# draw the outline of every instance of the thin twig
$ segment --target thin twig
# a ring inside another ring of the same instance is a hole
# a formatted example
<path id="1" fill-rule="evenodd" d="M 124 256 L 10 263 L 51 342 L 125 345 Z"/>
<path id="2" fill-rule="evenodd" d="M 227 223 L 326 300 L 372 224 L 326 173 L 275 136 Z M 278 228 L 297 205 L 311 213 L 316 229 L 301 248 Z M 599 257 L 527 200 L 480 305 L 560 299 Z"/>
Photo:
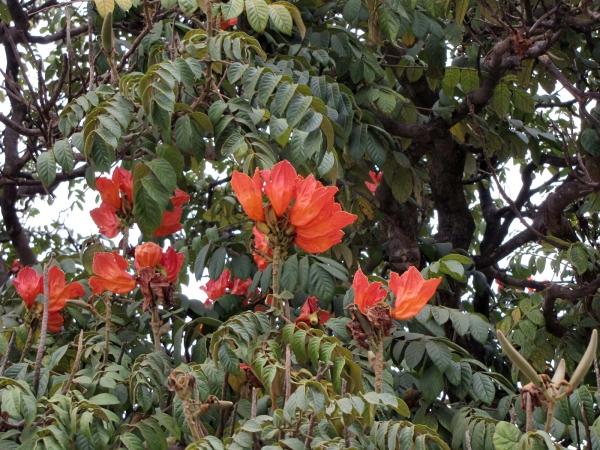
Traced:
<path id="1" fill-rule="evenodd" d="M 285 377 L 284 384 L 285 382 L 284 405 L 285 406 L 291 394 L 291 355 L 290 346 L 288 343 L 286 346 L 285 373 Z"/>
<path id="2" fill-rule="evenodd" d="M 16 332 L 13 330 L 10 338 L 5 356 L 4 360 L 0 369 L 0 377 L 4 376 L 4 373 L 6 369 L 9 360 L 9 356 L 15 341 Z M 596 368 L 597 366 L 597 360 L 596 362 Z"/>
<path id="3" fill-rule="evenodd" d="M 350 433 L 349 428 L 344 422 L 344 432 L 345 448 L 350 448 Z M 342 397 L 345 397 L 347 393 L 347 383 L 346 379 L 342 378 L 342 389 L 341 393 Z"/>
<path id="4" fill-rule="evenodd" d="M 583 401 L 580 405 L 580 409 L 582 416 L 583 421 L 586 435 L 586 439 L 587 445 L 591 446 L 592 439 L 591 441 L 591 439 L 590 428 L 585 409 Z"/>
<path id="5" fill-rule="evenodd" d="M 526 399 L 526 432 L 528 432 L 532 430 L 533 424 L 533 407 L 532 403 L 531 394 L 528 392 L 525 393 Z"/>
<path id="6" fill-rule="evenodd" d="M 313 438 L 313 429 L 316 422 L 316 414 L 312 411 L 307 431 L 307 434 L 305 442 L 305 449 L 310 449 L 310 445 Z M 333 366 L 333 362 L 329 362 L 325 368 L 323 361 L 319 361 L 319 368 L 316 375 L 315 380 L 318 384 L 322 379 L 328 370 Z"/>
<path id="7" fill-rule="evenodd" d="M 33 387 L 37 396 L 39 386 L 41 366 L 45 350 L 49 315 L 50 304 L 49 272 L 52 262 L 56 254 L 51 253 L 49 261 L 44 267 L 43 275 L 44 293 L 43 295 L 44 301 L 42 324 L 35 364 L 34 373 L 34 380 Z"/>
<path id="8" fill-rule="evenodd" d="M 73 365 L 69 378 L 67 382 L 63 388 L 60 394 L 64 395 L 68 392 L 72 383 L 76 372 L 79 366 L 83 349 L 83 329 L 80 331 L 77 350 L 76 356 Z"/>

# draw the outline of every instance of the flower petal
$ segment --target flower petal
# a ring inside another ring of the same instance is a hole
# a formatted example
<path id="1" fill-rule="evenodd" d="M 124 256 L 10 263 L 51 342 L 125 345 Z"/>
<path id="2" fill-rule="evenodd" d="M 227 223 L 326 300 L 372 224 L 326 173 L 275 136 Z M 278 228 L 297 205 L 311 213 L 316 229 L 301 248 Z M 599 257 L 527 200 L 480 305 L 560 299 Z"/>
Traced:
<path id="1" fill-rule="evenodd" d="M 178 253 L 172 248 L 174 247 L 169 247 L 166 252 L 164 252 L 161 258 L 160 264 L 164 267 L 167 273 L 167 277 L 168 281 L 173 282 L 177 281 L 178 276 L 181 269 L 183 265 L 184 259 L 184 253 Z"/>
<path id="2" fill-rule="evenodd" d="M 297 174 L 294 168 L 289 161 L 285 160 L 278 163 L 270 170 L 264 170 L 260 172 L 265 184 L 264 190 L 272 205 L 277 216 L 280 217 L 285 213 L 294 195 Z"/>
<path id="3" fill-rule="evenodd" d="M 232 176 L 231 185 L 243 209 L 250 218 L 255 221 L 264 221 L 264 215 L 262 193 L 262 182 L 257 168 L 253 178 L 251 178 L 247 175 L 238 171 L 234 172 Z"/>
<path id="4" fill-rule="evenodd" d="M 113 176 L 113 180 L 103 177 L 99 177 L 96 181 L 96 187 L 99 192 L 103 202 L 107 203 L 115 209 L 119 209 L 121 206 L 121 201 L 119 187 L 119 183 L 114 183 L 114 174 Z"/>
<path id="5" fill-rule="evenodd" d="M 63 315 L 59 312 L 55 311 L 50 311 L 48 317 L 48 322 L 47 327 L 48 331 L 55 333 L 59 333 L 61 330 L 64 323 L 64 319 Z"/>
<path id="6" fill-rule="evenodd" d="M 396 297 L 395 303 L 392 315 L 396 320 L 405 320 L 418 314 L 431 298 L 434 294 L 442 279 L 438 278 L 425 281 L 420 273 L 415 267 L 411 266 L 401 277 L 397 273 L 392 272 L 389 286 Z"/>
<path id="7" fill-rule="evenodd" d="M 104 202 L 102 202 L 99 208 L 96 208 L 90 211 L 90 215 L 102 234 L 109 238 L 115 238 L 119 233 L 119 223 L 115 214 L 115 210 L 111 204 Z"/>
<path id="8" fill-rule="evenodd" d="M 136 246 L 135 251 L 135 259 L 134 261 L 136 269 L 137 270 L 144 267 L 149 267 L 153 268 L 160 264 L 162 257 L 163 252 L 160 246 L 152 242 L 147 242 L 143 244 Z"/>

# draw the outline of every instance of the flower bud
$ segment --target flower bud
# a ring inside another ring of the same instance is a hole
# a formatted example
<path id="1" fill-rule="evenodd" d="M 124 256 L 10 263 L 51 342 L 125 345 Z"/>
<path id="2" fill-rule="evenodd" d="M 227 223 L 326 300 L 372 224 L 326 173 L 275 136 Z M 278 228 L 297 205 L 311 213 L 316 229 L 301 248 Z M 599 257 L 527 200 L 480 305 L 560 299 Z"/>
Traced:
<path id="1" fill-rule="evenodd" d="M 267 223 L 272 230 L 277 230 L 278 226 L 278 218 L 272 206 L 272 205 L 269 204 L 265 206 L 264 211 L 265 219 Z"/>
<path id="2" fill-rule="evenodd" d="M 255 223 L 256 228 L 266 237 L 268 237 L 269 236 L 271 231 L 268 225 L 264 222 L 261 222 L 259 221 Z"/>

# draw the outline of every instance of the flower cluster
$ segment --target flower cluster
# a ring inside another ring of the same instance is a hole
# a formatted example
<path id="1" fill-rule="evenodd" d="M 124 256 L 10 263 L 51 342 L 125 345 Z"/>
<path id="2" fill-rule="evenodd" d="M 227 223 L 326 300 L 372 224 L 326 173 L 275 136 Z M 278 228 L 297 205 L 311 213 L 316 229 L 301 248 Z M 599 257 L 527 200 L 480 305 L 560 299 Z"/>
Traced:
<path id="1" fill-rule="evenodd" d="M 48 330 L 52 332 L 59 333 L 64 322 L 64 317 L 60 311 L 66 306 L 67 300 L 83 297 L 85 293 L 81 284 L 77 282 L 67 284 L 64 272 L 56 265 L 51 267 L 48 273 L 49 289 L 49 305 Z M 41 314 L 43 311 L 43 305 L 38 303 L 36 308 L 35 298 L 39 295 L 44 293 L 43 276 L 39 274 L 31 267 L 25 267 L 19 271 L 18 275 L 13 281 L 18 294 L 20 295 L 28 310 L 33 313 Z"/>
<path id="2" fill-rule="evenodd" d="M 395 298 L 392 308 L 384 301 L 388 292 L 382 288 L 382 282 L 369 283 L 366 277 L 360 269 L 356 273 L 353 281 L 355 313 L 354 321 L 347 324 L 354 337 L 362 347 L 368 348 L 365 341 L 375 329 L 383 337 L 388 336 L 393 325 L 391 319 L 406 320 L 415 316 L 421 311 L 434 294 L 442 279 L 438 278 L 428 280 L 424 280 L 421 274 L 416 268 L 411 266 L 407 271 L 400 276 L 395 271 L 390 274 L 389 288 Z M 362 321 L 355 316 L 360 314 L 367 322 Z"/>
<path id="3" fill-rule="evenodd" d="M 308 253 L 321 253 L 341 242 L 344 233 L 341 229 L 355 222 L 357 216 L 343 211 L 340 205 L 333 200 L 338 189 L 332 186 L 326 187 L 316 180 L 312 174 L 305 178 L 298 175 L 292 165 L 287 161 L 281 161 L 270 170 L 257 170 L 252 178 L 240 172 L 233 172 L 231 184 L 246 214 L 256 222 L 256 227 L 265 237 L 271 248 L 285 248 L 292 243 Z M 270 202 L 263 205 L 263 193 Z"/>
<path id="4" fill-rule="evenodd" d="M 115 251 L 111 252 L 98 252 L 94 255 L 93 268 L 95 275 L 90 278 L 90 284 L 93 294 L 99 294 L 105 291 L 109 291 L 118 294 L 126 294 L 130 292 L 139 284 L 145 298 L 143 309 L 146 310 L 150 304 L 161 302 L 165 305 L 172 306 L 173 302 L 173 284 L 177 279 L 184 262 L 184 253 L 178 253 L 170 246 L 165 253 L 156 243 L 148 242 L 136 247 L 134 263 L 136 270 L 136 278 L 127 272 L 129 265 L 126 260 Z"/>
<path id="5" fill-rule="evenodd" d="M 130 172 L 120 168 L 116 168 L 113 173 L 112 178 L 100 177 L 95 181 L 102 200 L 100 207 L 94 209 L 89 213 L 103 235 L 109 238 L 115 238 L 123 229 L 131 227 L 133 223 L 133 180 Z M 163 214 L 162 223 L 152 234 L 156 237 L 163 237 L 179 231 L 183 228 L 180 222 L 182 214 L 182 206 L 189 201 L 190 196 L 177 188 L 174 196 L 170 197 L 173 207 L 173 212 L 165 211 Z"/>
<path id="6" fill-rule="evenodd" d="M 331 317 L 331 314 L 328 312 L 319 308 L 317 304 L 317 299 L 313 296 L 309 296 L 305 302 L 298 317 L 295 321 L 296 325 L 301 322 L 309 326 L 314 326 L 318 324 L 324 325 Z"/>
<path id="7" fill-rule="evenodd" d="M 225 269 L 217 280 L 210 280 L 204 285 L 199 288 L 207 294 L 207 299 L 204 304 L 209 307 L 214 301 L 227 294 L 247 296 L 248 295 L 248 291 L 252 283 L 252 279 L 242 280 L 235 276 L 232 282 L 231 277 L 231 273 L 229 269 Z"/>

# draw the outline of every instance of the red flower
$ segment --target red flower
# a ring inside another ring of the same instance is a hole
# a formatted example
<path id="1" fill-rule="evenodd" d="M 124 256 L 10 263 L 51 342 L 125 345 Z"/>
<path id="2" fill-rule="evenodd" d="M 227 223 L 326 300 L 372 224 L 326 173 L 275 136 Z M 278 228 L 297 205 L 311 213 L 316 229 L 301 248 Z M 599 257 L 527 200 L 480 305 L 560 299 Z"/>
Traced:
<path id="1" fill-rule="evenodd" d="M 256 171 L 253 178 L 239 172 L 234 173 L 232 179 L 232 187 L 245 211 L 251 219 L 262 223 L 265 219 L 265 211 L 263 207 L 263 185 L 261 178 L 264 182 L 264 191 L 270 202 L 277 220 L 269 216 L 269 223 L 264 225 L 279 233 L 283 232 L 292 238 L 294 243 L 303 250 L 312 253 L 322 252 L 341 242 L 343 235 L 342 228 L 354 222 L 357 216 L 343 211 L 334 198 L 337 191 L 337 187 L 325 187 L 310 175 L 305 179 L 301 176 L 297 176 L 294 167 L 287 161 L 281 161 L 270 170 Z M 286 229 L 272 229 L 284 225 Z M 278 220 L 286 215 L 288 220 Z M 293 227 L 289 228 L 288 221 Z"/>
<path id="2" fill-rule="evenodd" d="M 392 315 L 396 320 L 405 320 L 415 316 L 421 311 L 434 294 L 442 279 L 438 278 L 432 279 L 425 281 L 420 272 L 413 265 L 401 276 L 394 272 L 391 273 L 391 278 L 389 284 L 390 289 L 396 297 Z"/>
<path id="3" fill-rule="evenodd" d="M 23 300 L 27 308 L 31 309 L 35 300 L 38 295 L 43 293 L 44 286 L 43 285 L 43 276 L 38 274 L 32 267 L 26 267 L 19 271 L 18 276 L 13 281 L 17 292 Z"/>
<path id="4" fill-rule="evenodd" d="M 259 251 L 263 254 L 269 256 L 267 257 L 272 257 L 273 253 L 271 248 L 269 246 L 264 234 L 259 231 L 256 227 L 253 227 L 254 241 L 254 249 Z M 253 257 L 260 271 L 264 270 L 269 266 L 269 262 L 265 258 L 259 254 L 253 251 Z"/>
<path id="5" fill-rule="evenodd" d="M 301 310 L 301 313 L 295 321 L 296 324 L 302 322 L 309 326 L 313 326 L 319 324 L 324 324 L 330 319 L 331 315 L 329 312 L 322 310 L 318 308 L 316 298 L 312 296 L 309 296 L 306 301 Z"/>
<path id="6" fill-rule="evenodd" d="M 182 212 L 182 205 L 186 203 L 190 200 L 190 196 L 186 193 L 176 188 L 175 192 L 175 196 L 171 197 L 170 198 L 173 204 L 173 212 L 165 211 L 163 214 L 163 219 L 161 225 L 154 231 L 153 236 L 156 237 L 161 237 L 166 236 L 181 230 L 183 227 L 180 223 Z"/>
<path id="7" fill-rule="evenodd" d="M 102 234 L 109 238 L 115 238 L 119 233 L 119 223 L 113 207 L 108 203 L 102 202 L 99 208 L 95 208 L 89 212 L 93 220 L 98 227 L 101 234 Z"/>
<path id="8" fill-rule="evenodd" d="M 230 27 L 237 24 L 238 20 L 237 16 L 236 18 L 231 19 L 224 21 L 221 22 L 221 27 L 220 25 L 221 30 L 225 30 Z"/>
<path id="9" fill-rule="evenodd" d="M 387 291 L 381 287 L 383 283 L 377 282 L 369 283 L 367 278 L 360 269 L 356 273 L 353 281 L 354 295 L 354 302 L 363 314 L 367 314 L 367 308 L 372 308 L 377 303 L 381 302 L 387 295 Z"/>
<path id="10" fill-rule="evenodd" d="M 115 251 L 111 253 L 100 252 L 94 253 L 93 266 L 94 273 L 99 276 L 92 276 L 88 282 L 92 288 L 92 294 L 97 294 L 108 291 L 118 294 L 126 294 L 132 291 L 136 287 L 136 282 L 126 270 L 129 266 L 126 260 Z"/>
<path id="11" fill-rule="evenodd" d="M 50 313 L 62 310 L 66 305 L 66 300 L 73 299 L 80 297 L 84 297 L 85 293 L 81 284 L 77 282 L 73 282 L 69 284 L 66 283 L 65 274 L 58 266 L 52 266 L 48 272 L 49 286 L 49 309 Z"/>
<path id="12" fill-rule="evenodd" d="M 369 174 L 373 183 L 368 182 L 364 182 L 366 186 L 372 194 L 375 194 L 376 190 L 380 183 L 383 175 L 383 171 L 378 174 L 372 171 L 369 171 Z"/>
<path id="13" fill-rule="evenodd" d="M 242 281 L 242 280 L 236 277 L 235 277 L 230 293 L 234 295 L 241 295 L 246 296 L 248 295 L 248 291 L 252 283 L 252 278 L 248 278 L 246 281 Z"/>
<path id="14" fill-rule="evenodd" d="M 161 258 L 160 263 L 164 268 L 167 274 L 168 281 L 172 282 L 176 282 L 180 271 L 183 265 L 184 259 L 184 254 L 175 252 L 175 250 L 171 247 L 169 247 L 166 252 L 163 253 Z"/>
<path id="15" fill-rule="evenodd" d="M 226 269 L 216 281 L 211 279 L 204 285 L 199 288 L 206 293 L 208 298 L 212 302 L 208 306 L 214 301 L 226 294 L 227 290 L 230 286 L 231 281 L 230 280 L 231 274 L 229 269 Z"/>

